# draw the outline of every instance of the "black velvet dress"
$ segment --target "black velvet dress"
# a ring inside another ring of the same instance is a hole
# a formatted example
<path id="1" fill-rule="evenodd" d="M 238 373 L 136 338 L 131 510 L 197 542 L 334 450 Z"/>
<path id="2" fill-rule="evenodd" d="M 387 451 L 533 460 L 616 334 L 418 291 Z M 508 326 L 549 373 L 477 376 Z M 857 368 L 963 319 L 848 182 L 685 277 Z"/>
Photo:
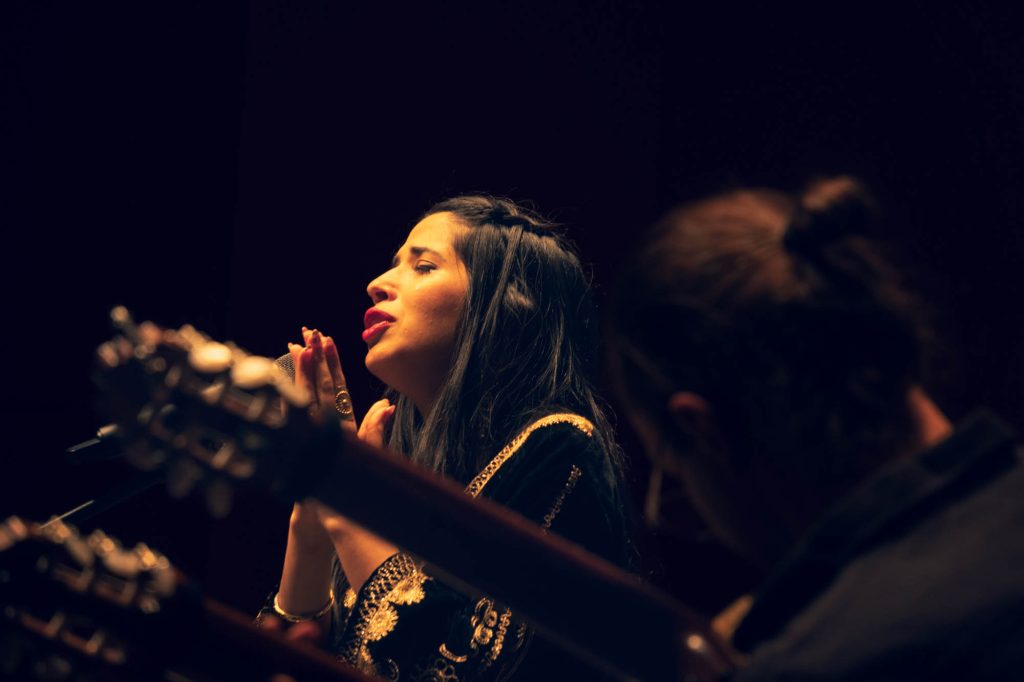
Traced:
<path id="1" fill-rule="evenodd" d="M 331 636 L 334 653 L 358 668 L 394 680 L 466 681 L 473 680 L 595 678 L 592 672 L 539 637 L 534 638 L 529 627 L 519 621 L 513 611 L 490 599 L 469 598 L 432 577 L 414 557 L 398 552 L 377 568 L 357 594 L 347 587 L 342 572 L 335 570 L 335 594 L 345 594 L 337 606 Z M 593 425 L 574 414 L 553 414 L 534 422 L 503 448 L 465 488 L 468 495 L 486 497 L 512 509 L 551 532 L 556 533 L 623 567 L 629 563 L 631 548 L 624 511 L 610 458 L 592 434 Z M 596 599 L 594 617 L 611 617 L 601 613 Z"/>

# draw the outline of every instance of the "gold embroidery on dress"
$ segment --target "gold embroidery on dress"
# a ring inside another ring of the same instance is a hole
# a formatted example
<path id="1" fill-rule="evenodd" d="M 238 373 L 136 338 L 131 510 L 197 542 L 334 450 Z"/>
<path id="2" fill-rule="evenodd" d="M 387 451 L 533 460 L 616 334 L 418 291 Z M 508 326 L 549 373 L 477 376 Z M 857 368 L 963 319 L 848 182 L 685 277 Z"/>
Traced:
<path id="1" fill-rule="evenodd" d="M 399 617 L 394 605 L 409 605 L 421 602 L 425 597 L 424 584 L 429 579 L 408 555 L 399 553 L 386 560 L 363 589 L 365 596 L 356 615 L 358 619 L 353 629 L 354 636 L 341 651 L 341 657 L 364 671 L 378 674 L 367 646 L 369 642 L 379 641 L 392 632 L 397 624 Z"/>
<path id="2" fill-rule="evenodd" d="M 473 630 L 470 646 L 472 653 L 484 649 L 482 662 L 484 669 L 494 663 L 501 654 L 512 619 L 512 610 L 507 608 L 499 615 L 494 602 L 488 598 L 478 600 L 470 621 Z M 562 423 L 570 424 L 591 438 L 594 428 L 592 423 L 581 416 L 569 413 L 560 413 L 546 416 L 532 423 L 512 439 L 477 475 L 465 488 L 465 492 L 473 497 L 478 497 L 484 488 L 497 472 L 522 446 L 535 431 L 546 426 Z M 447 680 L 446 673 L 455 676 L 455 668 L 452 664 L 468 661 L 468 656 L 455 656 L 444 643 L 440 645 L 441 658 L 437 659 L 433 667 L 425 671 L 416 679 L 431 680 Z M 573 490 L 582 473 L 578 466 L 573 465 L 566 483 L 543 520 L 543 529 L 548 529 L 559 512 L 566 498 Z M 521 648 L 527 629 L 525 624 L 520 624 L 516 633 L 515 649 Z"/>
<path id="3" fill-rule="evenodd" d="M 493 645 L 487 655 L 486 665 L 493 663 L 497 659 L 501 652 L 506 634 L 511 621 L 511 609 L 506 609 L 502 615 L 499 622 Z"/>
<path id="4" fill-rule="evenodd" d="M 566 498 L 573 490 L 582 473 L 578 466 L 574 464 L 571 468 L 567 482 L 550 509 L 543 519 L 542 528 L 546 531 L 550 528 L 554 519 L 560 511 L 563 504 Z"/>
<path id="5" fill-rule="evenodd" d="M 379 641 L 392 631 L 397 624 L 398 620 L 398 613 L 390 603 L 384 603 L 374 612 L 369 617 L 365 622 L 361 624 L 362 632 L 362 639 L 371 642 Z"/>
<path id="6" fill-rule="evenodd" d="M 451 652 L 447 647 L 445 643 L 442 643 L 439 648 L 439 654 L 446 659 L 455 663 L 465 663 L 468 659 L 468 655 L 457 655 Z"/>
<path id="7" fill-rule="evenodd" d="M 397 662 L 390 658 L 386 659 L 387 673 L 380 676 L 393 682 L 398 682 L 400 675 L 400 670 Z"/>
<path id="8" fill-rule="evenodd" d="M 356 593 L 348 586 L 344 594 L 342 603 L 345 609 L 350 610 L 354 608 L 356 601 Z"/>
<path id="9" fill-rule="evenodd" d="M 505 462 L 517 452 L 533 432 L 540 428 L 561 423 L 566 423 L 575 427 L 589 437 L 592 437 L 594 426 L 590 421 L 578 415 L 570 413 L 560 413 L 545 416 L 532 423 L 521 432 L 500 451 L 474 478 L 466 487 L 465 492 L 473 497 L 477 497 L 486 485 Z"/>
<path id="10" fill-rule="evenodd" d="M 350 662 L 357 668 L 365 672 L 376 674 L 376 667 L 372 657 L 368 649 L 364 644 L 358 648 L 357 657 Z"/>
<path id="11" fill-rule="evenodd" d="M 493 607 L 493 601 L 487 598 L 483 598 L 476 605 L 474 614 L 471 618 L 470 623 L 474 628 L 473 635 L 470 645 L 471 649 L 475 651 L 481 647 L 486 647 L 491 641 L 494 635 L 494 629 L 498 622 L 498 613 Z"/>
<path id="12" fill-rule="evenodd" d="M 414 680 L 416 682 L 459 682 L 455 666 L 450 662 L 443 658 L 438 657 L 434 660 L 430 666 L 416 674 Z"/>
<path id="13" fill-rule="evenodd" d="M 425 597 L 424 584 L 428 578 L 423 572 L 417 571 L 417 572 L 401 580 L 391 591 L 388 596 L 388 601 L 395 604 L 402 605 L 410 605 L 420 603 Z"/>

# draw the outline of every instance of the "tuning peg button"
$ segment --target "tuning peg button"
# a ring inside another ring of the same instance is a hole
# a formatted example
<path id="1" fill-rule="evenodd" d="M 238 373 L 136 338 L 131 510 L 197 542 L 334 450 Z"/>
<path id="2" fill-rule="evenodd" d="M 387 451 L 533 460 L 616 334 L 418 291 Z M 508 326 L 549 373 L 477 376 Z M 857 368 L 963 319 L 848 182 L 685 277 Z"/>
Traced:
<path id="1" fill-rule="evenodd" d="M 114 549 L 103 556 L 103 562 L 106 568 L 113 574 L 126 579 L 134 579 L 140 573 L 141 567 L 139 557 L 133 552 L 124 549 L 118 546 Z"/>
<path id="2" fill-rule="evenodd" d="M 224 344 L 216 342 L 207 342 L 193 348 L 189 354 L 189 363 L 196 371 L 211 374 L 216 374 L 226 371 L 231 368 L 233 359 L 231 349 Z"/>
<path id="3" fill-rule="evenodd" d="M 275 365 L 271 359 L 259 356 L 248 356 L 237 361 L 231 370 L 231 381 L 241 389 L 252 390 L 268 385 L 275 380 Z"/>

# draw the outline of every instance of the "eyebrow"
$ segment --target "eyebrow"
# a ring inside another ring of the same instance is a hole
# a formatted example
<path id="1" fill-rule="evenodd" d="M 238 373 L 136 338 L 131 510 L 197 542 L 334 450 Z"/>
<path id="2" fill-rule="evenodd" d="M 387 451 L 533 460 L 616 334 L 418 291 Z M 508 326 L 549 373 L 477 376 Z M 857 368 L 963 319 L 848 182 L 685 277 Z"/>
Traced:
<path id="1" fill-rule="evenodd" d="M 448 262 L 444 255 L 437 251 L 428 247 L 420 246 L 412 246 L 408 249 L 414 257 L 418 257 L 426 253 L 432 254 L 443 261 Z M 394 254 L 394 255 L 391 261 L 392 268 L 399 262 L 401 250 Z"/>

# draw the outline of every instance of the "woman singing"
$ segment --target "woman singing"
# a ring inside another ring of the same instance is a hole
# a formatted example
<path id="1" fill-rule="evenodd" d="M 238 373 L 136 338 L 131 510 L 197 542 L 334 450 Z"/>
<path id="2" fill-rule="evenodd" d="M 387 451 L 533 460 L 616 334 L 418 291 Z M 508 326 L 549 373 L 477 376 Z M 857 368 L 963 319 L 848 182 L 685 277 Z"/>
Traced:
<path id="1" fill-rule="evenodd" d="M 623 567 L 629 563 L 631 548 L 620 491 L 619 455 L 591 385 L 596 362 L 596 328 L 587 277 L 575 253 L 547 222 L 507 200 L 468 195 L 434 205 L 411 231 L 387 270 L 367 286 L 372 305 L 365 315 L 366 368 L 388 386 L 386 397 L 371 406 L 357 432 L 366 442 L 386 446 L 466 486 L 466 494 L 489 498 Z M 438 582 L 401 549 L 311 501 L 294 507 L 281 582 L 270 611 L 287 622 L 314 621 L 328 632 L 326 645 L 353 665 L 394 680 L 506 679 L 515 669 L 517 679 L 549 679 L 571 674 L 577 664 L 532 635 L 508 608 L 489 599 L 470 599 Z M 305 347 L 291 346 L 299 381 L 314 392 L 320 405 L 337 405 L 354 429 L 343 376 L 332 339 L 305 329 Z"/>

